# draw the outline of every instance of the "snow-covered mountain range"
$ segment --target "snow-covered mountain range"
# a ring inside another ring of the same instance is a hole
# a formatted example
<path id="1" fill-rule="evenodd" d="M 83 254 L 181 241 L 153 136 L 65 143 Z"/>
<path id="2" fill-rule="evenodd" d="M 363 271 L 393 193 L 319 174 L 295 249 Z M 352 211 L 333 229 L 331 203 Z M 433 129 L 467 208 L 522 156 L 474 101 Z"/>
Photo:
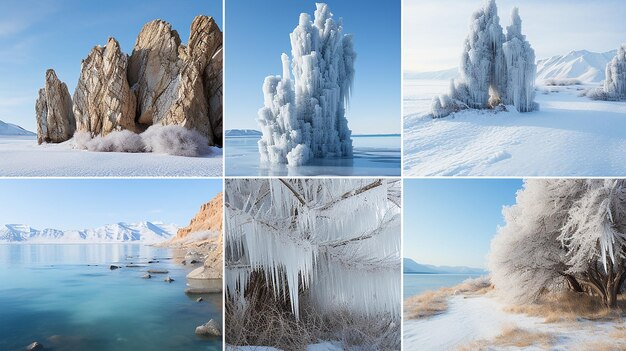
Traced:
<path id="1" fill-rule="evenodd" d="M 126 223 L 118 223 L 106 225 L 92 229 L 74 230 L 62 230 L 47 228 L 42 230 L 38 230 L 23 224 L 8 224 L 0 227 L 0 242 L 37 243 L 120 243 L 124 242 L 143 243 L 151 244 L 161 242 L 169 239 L 175 235 L 178 229 L 176 226 L 166 224 L 159 222 L 148 222 L 143 222 L 130 224 Z"/>
<path id="2" fill-rule="evenodd" d="M 438 266 L 422 264 L 418 263 L 413 260 L 409 258 L 403 258 L 403 273 L 416 273 L 439 274 L 485 274 L 487 273 L 484 269 L 467 267 L 463 266 Z"/>
<path id="3" fill-rule="evenodd" d="M 541 81 L 549 79 L 577 79 L 583 82 L 602 82 L 605 78 L 605 71 L 607 63 L 616 55 L 616 50 L 614 50 L 602 53 L 592 52 L 585 50 L 580 50 L 576 51 L 572 51 L 565 55 L 559 55 L 546 59 L 539 60 L 537 63 L 537 81 Z"/>
<path id="4" fill-rule="evenodd" d="M 4 122 L 0 120 L 0 135 L 23 136 L 34 136 L 37 134 L 32 132 L 31 132 L 17 125 L 9 123 Z"/>
<path id="5" fill-rule="evenodd" d="M 566 79 L 576 79 L 588 83 L 599 83 L 605 79 L 605 69 L 607 64 L 616 54 L 616 50 L 609 51 L 601 53 L 584 50 L 576 50 L 563 55 L 558 55 L 537 61 L 537 82 L 540 83 L 546 80 L 551 79 L 561 80 Z M 458 68 L 455 67 L 450 69 L 431 72 L 409 72 L 405 73 L 405 78 L 410 79 L 441 80 L 450 80 L 458 77 Z"/>

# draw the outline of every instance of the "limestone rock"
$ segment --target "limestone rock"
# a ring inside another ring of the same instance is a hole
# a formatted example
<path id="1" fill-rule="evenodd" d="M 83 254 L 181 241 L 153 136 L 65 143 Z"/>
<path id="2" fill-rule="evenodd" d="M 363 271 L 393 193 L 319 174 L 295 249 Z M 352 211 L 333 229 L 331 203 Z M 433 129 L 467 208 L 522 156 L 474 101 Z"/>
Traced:
<path id="1" fill-rule="evenodd" d="M 172 29 L 169 23 L 159 20 L 153 21 L 145 25 L 138 37 L 130 59 L 128 74 L 129 81 L 138 98 L 139 123 L 145 127 L 153 124 L 172 125 L 181 125 L 198 131 L 207 137 L 210 145 L 222 145 L 222 33 L 213 19 L 207 16 L 197 16 L 192 22 L 188 46 L 181 44 L 178 33 Z"/>
<path id="2" fill-rule="evenodd" d="M 199 212 L 191 220 L 188 226 L 179 229 L 174 239 L 175 240 L 185 239 L 190 233 L 204 231 L 211 231 L 222 232 L 223 212 L 222 213 L 223 204 L 223 193 L 219 193 L 209 202 L 201 206 Z"/>
<path id="3" fill-rule="evenodd" d="M 217 337 L 221 336 L 221 330 L 220 326 L 215 320 L 211 319 L 205 324 L 197 327 L 195 331 L 195 334 L 201 336 L 217 336 Z"/>
<path id="4" fill-rule="evenodd" d="M 181 63 L 178 57 L 178 53 L 181 42 L 178 33 L 172 29 L 170 24 L 161 20 L 155 20 L 144 25 L 136 40 L 133 51 L 129 59 L 128 74 L 128 80 L 137 97 L 138 122 L 146 127 L 156 123 L 163 119 L 170 107 L 172 96 L 177 92 L 178 82 L 177 77 L 179 73 Z"/>
<path id="5" fill-rule="evenodd" d="M 43 350 L 43 345 L 38 342 L 34 342 L 30 344 L 26 347 L 26 350 L 29 351 Z"/>
<path id="6" fill-rule="evenodd" d="M 123 130 L 138 131 L 135 122 L 136 96 L 131 92 L 127 77 L 128 56 L 121 52 L 119 44 L 114 38 L 109 38 L 105 47 L 95 46 L 81 65 L 81 74 L 73 97 L 74 103 L 73 111 L 76 118 L 77 130 L 89 132 L 93 135 L 99 135 L 103 136 L 115 130 Z"/>
<path id="7" fill-rule="evenodd" d="M 66 84 L 59 80 L 54 70 L 50 69 L 46 71 L 46 79 L 44 88 L 39 90 L 39 96 L 35 104 L 37 127 L 38 143 L 49 142 L 56 143 L 63 142 L 71 138 L 75 130 L 75 119 L 72 110 L 72 101 Z"/>

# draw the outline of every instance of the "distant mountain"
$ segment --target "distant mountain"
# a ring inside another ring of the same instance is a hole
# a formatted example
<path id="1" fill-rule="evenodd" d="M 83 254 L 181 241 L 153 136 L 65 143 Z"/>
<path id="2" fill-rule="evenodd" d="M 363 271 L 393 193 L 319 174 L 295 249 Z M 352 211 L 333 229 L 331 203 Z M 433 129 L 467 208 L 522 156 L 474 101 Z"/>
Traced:
<path id="1" fill-rule="evenodd" d="M 546 59 L 539 60 L 537 63 L 537 81 L 543 81 L 549 79 L 577 79 L 583 82 L 602 82 L 605 78 L 605 69 L 607 64 L 616 54 L 616 50 L 614 50 L 602 53 L 592 52 L 585 50 L 580 50 L 576 51 L 572 51 L 565 55 L 559 55 Z"/>
<path id="2" fill-rule="evenodd" d="M 448 80 L 457 78 L 459 75 L 459 71 L 458 67 L 454 67 L 449 69 L 437 71 L 427 72 L 406 72 L 403 76 L 407 79 L 412 79 L 433 80 Z"/>
<path id="3" fill-rule="evenodd" d="M 226 130 L 225 135 L 225 137 L 259 137 L 263 134 L 260 131 L 252 129 L 229 129 L 231 130 Z"/>
<path id="4" fill-rule="evenodd" d="M 21 136 L 36 136 L 36 133 L 31 132 L 17 125 L 9 123 L 4 122 L 0 120 L 0 135 Z"/>
<path id="5" fill-rule="evenodd" d="M 537 81 L 542 82 L 549 79 L 563 80 L 564 79 L 576 79 L 582 82 L 592 83 L 597 83 L 605 80 L 605 71 L 606 65 L 616 54 L 616 50 L 601 53 L 584 50 L 572 51 L 565 55 L 559 55 L 537 61 Z M 430 72 L 406 72 L 404 76 L 407 79 L 438 80 L 448 80 L 458 78 L 458 67 L 450 69 Z"/>
<path id="6" fill-rule="evenodd" d="M 111 224 L 92 229 L 76 230 L 69 230 L 65 231 L 56 229 L 47 228 L 42 230 L 38 230 L 23 224 L 8 224 L 0 227 L 0 242 L 35 243 L 121 243 L 126 242 L 147 243 L 151 244 L 160 242 L 169 239 L 175 235 L 178 228 L 173 225 L 169 225 L 158 222 L 141 222 L 132 224 L 122 223 Z"/>
<path id="7" fill-rule="evenodd" d="M 432 265 L 420 264 L 409 258 L 403 258 L 404 270 L 403 268 L 404 273 L 416 273 L 439 274 L 485 274 L 487 273 L 484 269 L 467 267 L 463 266 L 436 266 Z"/>

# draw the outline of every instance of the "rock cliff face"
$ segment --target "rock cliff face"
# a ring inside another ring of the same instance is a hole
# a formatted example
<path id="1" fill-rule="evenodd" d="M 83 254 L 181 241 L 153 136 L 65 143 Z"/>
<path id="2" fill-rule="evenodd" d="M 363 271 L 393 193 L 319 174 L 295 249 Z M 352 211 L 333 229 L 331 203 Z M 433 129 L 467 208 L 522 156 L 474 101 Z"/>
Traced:
<path id="1" fill-rule="evenodd" d="M 72 137 L 76 127 L 75 118 L 72 109 L 72 101 L 66 84 L 59 80 L 54 70 L 50 69 L 46 71 L 45 87 L 39 90 L 39 95 L 35 106 L 37 127 L 38 143 L 48 142 L 57 143 L 65 141 Z"/>
<path id="2" fill-rule="evenodd" d="M 196 130 L 208 138 L 209 145 L 222 146 L 222 33 L 213 19 L 207 16 L 197 16 L 192 23 L 188 45 L 182 44 L 178 33 L 165 21 L 155 20 L 146 24 L 138 35 L 131 57 L 121 52 L 119 43 L 112 37 L 104 47 L 96 46 L 82 63 L 80 79 L 74 93 L 73 112 L 76 118 L 72 132 L 59 138 L 47 137 L 48 124 L 41 123 L 40 139 L 55 142 L 65 141 L 71 137 L 75 129 L 103 136 L 115 130 L 143 131 L 152 125 L 179 125 Z M 46 104 L 37 102 L 38 122 L 40 114 L 49 113 L 43 108 Z M 46 95 L 43 100 L 40 91 L 40 101 L 59 100 L 61 96 Z"/>
<path id="3" fill-rule="evenodd" d="M 98 46 L 94 47 L 86 59 L 82 60 L 80 77 L 73 98 L 74 102 L 73 111 L 76 118 L 77 130 L 91 132 L 92 135 L 105 135 L 115 130 L 124 130 L 137 131 L 135 124 L 136 97 L 131 91 L 127 79 L 127 56 L 121 52 L 119 44 L 114 38 L 109 38 L 108 42 L 105 47 Z"/>
<path id="4" fill-rule="evenodd" d="M 196 279 L 221 279 L 223 275 L 223 213 L 223 193 L 220 193 L 209 202 L 201 206 L 200 211 L 196 214 L 187 227 L 180 228 L 175 236 L 168 244 L 168 246 L 181 246 L 189 250 L 202 252 L 206 258 L 203 266 L 197 268 L 188 274 L 187 278 Z M 217 235 L 194 237 L 194 233 L 201 233 L 204 232 L 212 232 L 217 233 Z"/>
<path id="5" fill-rule="evenodd" d="M 200 210 L 190 222 L 188 226 L 179 229 L 173 241 L 185 239 L 190 233 L 205 231 L 212 231 L 221 233 L 223 221 L 222 213 L 223 207 L 223 193 L 220 193 L 209 202 L 201 206 Z"/>
<path id="6" fill-rule="evenodd" d="M 198 16 L 192 22 L 188 46 L 182 45 L 178 34 L 167 22 L 156 20 L 145 25 L 139 35 L 132 53 L 128 73 L 129 80 L 138 98 L 138 122 L 144 125 L 160 124 L 165 125 L 174 124 L 197 130 L 209 139 L 209 144 L 222 145 L 222 110 L 221 105 L 222 83 L 222 34 L 212 17 Z"/>

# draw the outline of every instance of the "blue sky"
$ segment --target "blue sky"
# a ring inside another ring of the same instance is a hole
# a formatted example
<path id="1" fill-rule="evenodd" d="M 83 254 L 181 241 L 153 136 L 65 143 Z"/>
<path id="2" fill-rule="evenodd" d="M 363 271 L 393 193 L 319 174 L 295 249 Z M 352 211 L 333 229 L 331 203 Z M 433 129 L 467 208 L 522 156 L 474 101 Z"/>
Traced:
<path id="1" fill-rule="evenodd" d="M 626 22 L 623 17 L 626 12 L 626 0 L 497 0 L 500 23 L 505 29 L 510 23 L 510 14 L 513 7 L 518 5 L 522 22 L 522 30 L 535 50 L 537 59 L 547 58 L 556 55 L 564 55 L 571 51 L 585 49 L 598 52 L 613 50 L 626 41 Z M 473 12 L 481 7 L 484 0 L 403 0 L 404 43 L 404 69 L 411 71 L 432 71 L 458 67 L 463 42 L 468 32 L 470 16 Z"/>
<path id="2" fill-rule="evenodd" d="M 522 188 L 522 179 L 405 179 L 404 184 L 404 257 L 413 258 L 417 263 L 440 265 L 457 265 L 484 268 L 491 239 L 495 236 L 498 225 L 503 225 L 502 206 L 514 204 L 516 191 Z"/>
<path id="3" fill-rule="evenodd" d="M 281 53 L 291 53 L 289 35 L 297 25 L 300 13 L 305 12 L 313 16 L 315 1 L 274 0 L 270 2 L 258 1 L 228 0 L 226 4 L 225 124 L 227 129 L 244 128 L 258 129 L 257 112 L 263 104 L 262 84 L 265 76 L 282 74 Z M 400 106 L 400 0 L 391 0 L 383 2 L 370 0 L 356 2 L 341 0 L 326 1 L 335 17 L 343 17 L 344 33 L 353 33 L 355 51 L 357 51 L 355 84 L 347 116 L 349 126 L 355 134 L 374 133 L 399 133 L 401 129 Z"/>
<path id="4" fill-rule="evenodd" d="M 9 224 L 28 224 L 37 229 L 51 228 L 67 230 L 72 229 L 85 229 L 118 222 L 160 221 L 181 226 L 187 224 L 203 204 L 211 200 L 222 188 L 222 179 L 5 179 L 0 182 L 0 225 Z"/>
<path id="5" fill-rule="evenodd" d="M 222 0 L 204 0 L 200 1 L 188 0 L 140 0 L 126 1 L 118 0 L 96 1 L 72 0 L 0 0 L 0 120 L 17 124 L 32 131 L 36 129 L 34 106 L 38 90 L 43 87 L 46 69 L 54 68 L 59 78 L 67 84 L 72 95 L 79 76 L 81 62 L 95 45 L 105 45 L 109 36 L 113 36 L 119 41 L 122 49 L 127 54 L 131 53 L 136 37 L 145 23 L 157 18 L 169 21 L 178 32 L 183 42 L 187 42 L 189 35 L 189 28 L 194 17 L 201 14 L 213 16 L 222 29 Z"/>

